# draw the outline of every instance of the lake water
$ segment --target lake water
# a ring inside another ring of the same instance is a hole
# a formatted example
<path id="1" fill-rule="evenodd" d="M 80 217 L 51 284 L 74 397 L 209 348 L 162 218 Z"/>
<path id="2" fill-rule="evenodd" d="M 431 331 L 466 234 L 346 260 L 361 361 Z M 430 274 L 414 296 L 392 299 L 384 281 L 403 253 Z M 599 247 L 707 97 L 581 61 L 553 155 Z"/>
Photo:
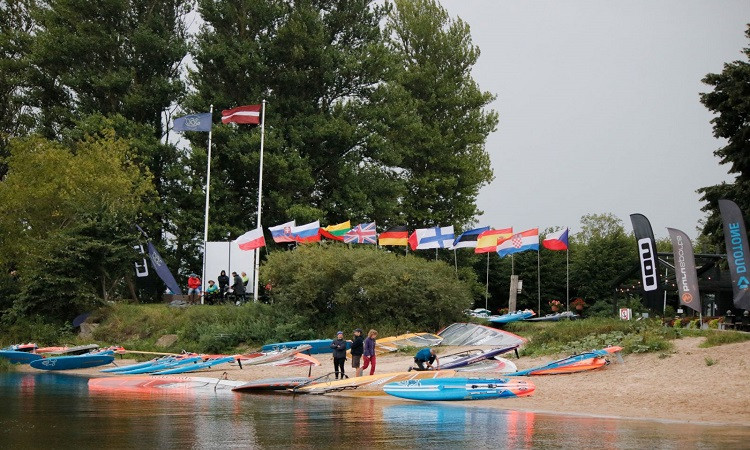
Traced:
<path id="1" fill-rule="evenodd" d="M 12 374 L 0 374 L 0 448 L 131 448 L 135 449 L 270 448 L 390 448 L 407 449 L 423 447 L 446 449 L 517 448 L 688 449 L 750 448 L 750 427 L 734 427 L 568 416 L 496 410 L 481 407 L 481 400 L 468 406 L 452 403 L 424 403 L 363 398 L 276 394 L 256 395 L 208 390 L 189 393 L 154 394 L 89 391 L 87 378 L 58 374 Z"/>

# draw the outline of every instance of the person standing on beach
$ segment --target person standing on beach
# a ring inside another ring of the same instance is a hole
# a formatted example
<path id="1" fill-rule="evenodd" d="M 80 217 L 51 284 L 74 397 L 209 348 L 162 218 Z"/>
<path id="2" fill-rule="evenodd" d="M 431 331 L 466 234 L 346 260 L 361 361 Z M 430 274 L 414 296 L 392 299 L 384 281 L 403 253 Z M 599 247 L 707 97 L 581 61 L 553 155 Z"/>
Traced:
<path id="1" fill-rule="evenodd" d="M 435 349 L 431 348 L 424 348 L 417 352 L 414 358 L 414 363 L 417 364 L 417 367 L 409 367 L 408 371 L 414 370 L 416 371 L 435 370 L 439 370 L 440 366 L 439 362 L 439 358 L 437 357 Z M 437 361 L 437 367 L 434 369 L 432 364 Z M 426 362 L 427 367 L 423 366 Z"/>
<path id="2" fill-rule="evenodd" d="M 370 366 L 370 375 L 374 375 L 376 363 L 376 356 L 375 352 L 376 338 L 378 334 L 377 330 L 372 329 L 368 332 L 368 336 L 364 342 L 363 356 L 364 364 L 361 370 L 360 369 L 360 374 L 366 369 Z"/>
<path id="3" fill-rule="evenodd" d="M 341 375 L 341 379 L 345 378 L 345 367 L 347 344 L 343 337 L 343 331 L 337 331 L 337 338 L 332 342 L 330 346 L 333 350 L 333 359 L 334 363 L 335 379 L 339 379 L 339 372 Z"/>
<path id="4" fill-rule="evenodd" d="M 362 330 L 358 328 L 354 330 L 354 335 L 351 346 L 352 366 L 355 370 L 355 377 L 361 376 L 362 370 L 360 367 L 360 362 L 364 349 L 364 339 L 362 336 Z"/>

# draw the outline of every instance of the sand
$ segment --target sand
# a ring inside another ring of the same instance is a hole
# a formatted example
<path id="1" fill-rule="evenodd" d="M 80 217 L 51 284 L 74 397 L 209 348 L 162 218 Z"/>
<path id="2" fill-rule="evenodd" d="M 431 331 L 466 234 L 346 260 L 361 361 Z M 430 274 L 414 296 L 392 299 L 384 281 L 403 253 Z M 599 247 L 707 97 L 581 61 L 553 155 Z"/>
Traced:
<path id="1" fill-rule="evenodd" d="M 595 371 L 573 374 L 526 377 L 536 385 L 536 391 L 529 397 L 463 402 L 467 405 L 513 410 L 574 415 L 742 425 L 750 425 L 750 341 L 709 348 L 698 347 L 704 338 L 684 338 L 674 341 L 675 350 L 668 353 L 636 354 L 624 355 L 621 362 L 610 356 L 611 364 Z M 271 378 L 307 376 L 309 369 L 300 367 L 250 366 L 240 369 L 235 365 L 223 365 L 220 370 L 203 371 L 185 375 L 208 377 L 226 377 L 232 380 L 252 380 Z M 376 373 L 401 372 L 411 365 L 412 356 L 404 354 L 388 354 L 378 356 Z M 519 370 L 536 366 L 564 356 L 516 359 L 506 355 L 515 362 Z M 321 362 L 321 366 L 312 368 L 311 375 L 315 377 L 334 371 L 330 355 L 313 355 Z M 391 401 L 395 400 L 381 391 L 366 391 L 358 390 L 325 394 L 357 397 L 365 395 Z M 88 376 L 105 376 L 96 368 L 83 370 L 66 371 Z M 438 347 L 438 355 L 451 353 L 464 349 L 457 347 Z M 353 377 L 354 371 L 347 360 L 347 374 Z M 473 372 L 465 376 L 492 376 Z M 118 359 L 117 364 L 127 364 L 131 361 Z M 20 370 L 37 371 L 27 366 Z"/>

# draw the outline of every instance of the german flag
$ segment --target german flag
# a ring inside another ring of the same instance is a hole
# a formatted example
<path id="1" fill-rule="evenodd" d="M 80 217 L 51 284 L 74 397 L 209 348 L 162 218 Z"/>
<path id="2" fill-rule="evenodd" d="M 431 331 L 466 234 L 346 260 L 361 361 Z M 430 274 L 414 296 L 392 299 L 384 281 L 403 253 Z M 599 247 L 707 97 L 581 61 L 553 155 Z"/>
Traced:
<path id="1" fill-rule="evenodd" d="M 408 234 L 408 230 L 406 226 L 395 226 L 397 227 L 392 227 L 383 232 L 379 234 L 379 245 L 384 246 L 407 246 Z"/>

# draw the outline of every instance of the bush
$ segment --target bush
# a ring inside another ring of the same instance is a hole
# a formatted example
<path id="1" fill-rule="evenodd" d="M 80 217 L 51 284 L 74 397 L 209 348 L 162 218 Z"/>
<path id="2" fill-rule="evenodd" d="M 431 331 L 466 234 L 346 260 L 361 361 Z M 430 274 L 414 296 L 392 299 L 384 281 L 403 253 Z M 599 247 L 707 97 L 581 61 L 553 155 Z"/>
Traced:
<path id="1" fill-rule="evenodd" d="M 463 311 L 471 307 L 473 300 L 471 293 L 476 280 L 458 280 L 453 267 L 441 261 L 429 261 L 409 255 L 405 256 L 371 248 L 349 248 L 334 243 L 326 246 L 303 246 L 293 251 L 272 253 L 261 269 L 261 281 L 272 285 L 271 298 L 277 308 L 294 312 L 308 320 L 311 328 L 330 335 L 338 329 L 364 327 L 376 320 L 379 327 L 402 330 L 436 330 L 453 322 L 465 320 Z"/>
<path id="2" fill-rule="evenodd" d="M 747 341 L 750 340 L 750 333 L 745 333 L 734 331 L 710 331 L 706 333 L 706 340 L 699 346 L 704 348 L 721 345 Z"/>

